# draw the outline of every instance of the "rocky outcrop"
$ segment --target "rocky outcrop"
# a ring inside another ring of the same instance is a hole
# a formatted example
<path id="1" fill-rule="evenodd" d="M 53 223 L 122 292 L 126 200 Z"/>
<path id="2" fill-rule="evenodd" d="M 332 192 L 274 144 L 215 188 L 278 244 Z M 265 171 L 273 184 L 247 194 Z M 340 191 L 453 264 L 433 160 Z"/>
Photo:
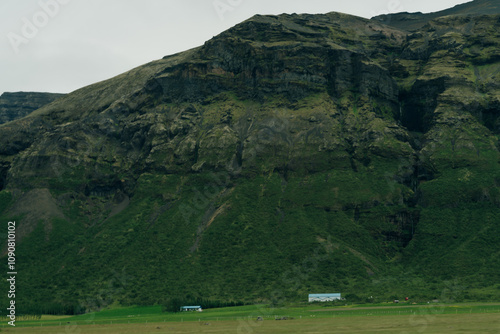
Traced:
<path id="1" fill-rule="evenodd" d="M 64 95 L 64 94 L 47 93 L 29 92 L 17 92 L 13 93 L 3 93 L 0 97 L 0 124 L 12 121 L 26 116 L 35 110 L 40 108 L 52 102 L 56 99 Z"/>
<path id="2" fill-rule="evenodd" d="M 415 31 L 423 27 L 432 20 L 434 20 L 441 17 L 454 15 L 455 16 L 470 16 L 491 15 L 500 14 L 500 2 L 493 0 L 476 0 L 457 5 L 455 7 L 440 11 L 431 13 L 423 13 L 419 12 L 415 13 L 410 13 L 406 12 L 400 13 L 379 15 L 372 18 L 372 19 L 396 28 L 408 31 Z"/>
<path id="3" fill-rule="evenodd" d="M 473 260 L 489 252 L 477 243 L 476 232 L 493 245 L 498 231 L 496 216 L 500 201 L 498 170 L 499 152 L 499 16 L 440 17 L 412 34 L 378 22 L 336 13 L 320 15 L 255 16 L 206 42 L 203 46 L 140 66 L 120 76 L 77 90 L 19 120 L 0 125 L 0 196 L 7 199 L 4 214 L 24 215 L 21 223 L 43 235 L 38 215 L 57 231 L 62 224 L 72 240 L 66 260 L 55 259 L 50 273 L 60 271 L 80 282 L 84 276 L 88 294 L 95 290 L 93 282 L 104 282 L 99 267 L 108 262 L 141 278 L 126 302 L 135 303 L 149 294 L 151 304 L 159 301 L 148 285 L 160 275 L 171 290 L 187 292 L 190 282 L 204 280 L 214 296 L 238 295 L 243 287 L 262 292 L 286 271 L 286 265 L 325 258 L 325 266 L 316 266 L 319 273 L 307 277 L 307 287 L 324 287 L 321 276 L 349 289 L 349 274 L 356 282 L 406 267 L 433 278 L 445 271 L 449 276 L 487 270 Z M 28 201 L 39 198 L 47 211 L 22 210 Z M 234 268 L 251 268 L 243 275 L 233 274 Z M 440 261 L 442 254 L 453 254 L 453 261 Z M 78 274 L 85 267 L 93 268 L 87 276 Z M 143 267 L 147 264 L 159 269 L 150 273 Z M 342 268 L 337 277 L 332 268 Z M 46 252 L 54 252 L 49 243 Z"/>

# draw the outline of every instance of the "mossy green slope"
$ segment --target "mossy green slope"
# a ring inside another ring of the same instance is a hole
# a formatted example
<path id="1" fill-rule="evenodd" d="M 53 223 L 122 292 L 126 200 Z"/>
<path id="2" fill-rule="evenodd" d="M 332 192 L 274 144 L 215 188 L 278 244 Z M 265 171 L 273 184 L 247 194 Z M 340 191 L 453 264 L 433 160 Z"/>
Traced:
<path id="1" fill-rule="evenodd" d="M 204 46 L 150 63 L 114 78 L 78 90 L 23 119 L 0 126 L 0 160 L 5 186 L 0 193 L 1 220 L 17 219 L 18 227 L 19 304 L 27 311 L 73 312 L 77 304 L 89 310 L 114 303 L 150 305 L 178 295 L 213 299 L 275 302 L 302 300 L 311 292 L 340 291 L 357 301 L 374 295 L 381 300 L 404 294 L 423 299 L 439 297 L 451 280 L 458 291 L 471 287 L 467 298 L 482 299 L 497 295 L 500 209 L 498 129 L 498 16 L 440 18 L 412 35 L 376 22 L 335 13 L 320 15 L 256 16 L 210 40 Z M 467 297 L 457 293 L 454 300 Z"/>

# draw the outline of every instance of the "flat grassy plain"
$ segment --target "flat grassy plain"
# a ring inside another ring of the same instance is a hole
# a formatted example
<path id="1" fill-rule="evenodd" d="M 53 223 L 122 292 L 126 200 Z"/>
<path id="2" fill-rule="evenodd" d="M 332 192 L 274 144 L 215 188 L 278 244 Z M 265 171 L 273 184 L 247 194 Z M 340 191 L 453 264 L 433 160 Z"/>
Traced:
<path id="1" fill-rule="evenodd" d="M 263 305 L 259 305 L 207 310 L 201 313 L 194 312 L 173 314 L 160 312 L 160 307 L 137 307 L 119 308 L 73 317 L 65 317 L 43 316 L 41 320 L 31 321 L 18 321 L 15 328 L 7 325 L 5 318 L 1 327 L 2 332 L 23 333 L 77 333 L 81 334 L 94 333 L 239 333 L 403 333 L 500 333 L 500 304 L 491 304 L 417 305 L 405 305 L 324 307 L 319 305 L 279 308 L 268 308 Z M 288 320 L 274 320 L 285 316 Z M 257 321 L 258 316 L 263 317 L 263 321 Z"/>

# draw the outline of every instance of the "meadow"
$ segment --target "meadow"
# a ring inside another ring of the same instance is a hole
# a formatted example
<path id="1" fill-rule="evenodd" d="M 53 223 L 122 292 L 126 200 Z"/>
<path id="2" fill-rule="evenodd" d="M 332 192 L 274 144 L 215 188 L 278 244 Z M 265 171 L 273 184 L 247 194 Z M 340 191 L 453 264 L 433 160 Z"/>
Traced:
<path id="1" fill-rule="evenodd" d="M 89 314 L 71 317 L 42 316 L 41 320 L 19 320 L 14 328 L 7 325 L 7 320 L 2 321 L 1 332 L 24 333 L 112 333 L 277 333 L 458 333 L 500 333 L 500 304 L 486 303 L 459 304 L 395 305 L 391 304 L 344 306 L 331 307 L 317 304 L 292 306 L 280 308 L 269 308 L 264 305 L 256 305 L 207 310 L 200 312 L 162 313 L 160 306 L 116 308 Z"/>

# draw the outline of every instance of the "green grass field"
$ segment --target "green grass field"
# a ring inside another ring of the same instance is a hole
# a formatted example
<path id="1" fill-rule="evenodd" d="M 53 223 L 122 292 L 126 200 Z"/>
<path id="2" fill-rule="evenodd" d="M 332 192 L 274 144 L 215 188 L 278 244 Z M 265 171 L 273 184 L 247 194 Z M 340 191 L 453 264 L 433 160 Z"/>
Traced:
<path id="1" fill-rule="evenodd" d="M 161 313 L 160 307 L 139 307 L 117 308 L 96 313 L 72 317 L 43 316 L 41 320 L 21 320 L 16 322 L 16 328 L 8 326 L 5 318 L 1 328 L 3 332 L 28 333 L 199 333 L 458 333 L 500 333 L 500 304 L 463 304 L 445 305 L 441 304 L 421 305 L 394 305 L 327 307 L 318 304 L 303 306 L 280 308 L 268 308 L 263 305 L 259 305 L 207 310 L 203 312 Z M 274 320 L 287 316 L 287 320 Z M 257 321 L 258 316 L 263 317 L 263 321 Z"/>

